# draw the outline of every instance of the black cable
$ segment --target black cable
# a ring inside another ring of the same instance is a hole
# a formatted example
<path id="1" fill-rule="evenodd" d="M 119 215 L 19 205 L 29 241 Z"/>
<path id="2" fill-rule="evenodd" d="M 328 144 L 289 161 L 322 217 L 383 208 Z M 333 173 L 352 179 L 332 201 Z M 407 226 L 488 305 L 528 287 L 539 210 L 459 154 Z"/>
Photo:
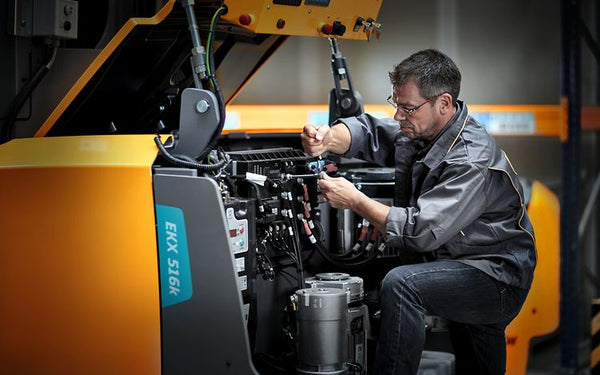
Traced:
<path id="1" fill-rule="evenodd" d="M 312 249 L 310 253 L 307 257 L 303 259 L 303 264 L 307 264 L 312 258 L 316 252 L 316 246 L 312 246 Z M 315 229 L 321 233 L 325 232 L 319 220 L 313 220 L 314 225 L 315 223 L 315 228 L 314 227 L 313 232 L 314 234 L 314 229 Z M 315 236 L 315 239 L 317 239 L 317 236 Z"/>
<path id="2" fill-rule="evenodd" d="M 293 262 L 293 264 L 297 266 L 298 265 L 298 261 L 295 253 L 291 250 L 290 249 L 284 238 L 275 238 L 273 242 L 273 247 L 277 250 L 281 251 L 291 258 Z"/>
<path id="3" fill-rule="evenodd" d="M 285 251 L 285 254 L 289 256 L 292 260 L 294 264 L 298 265 L 298 261 L 295 254 L 293 252 L 289 251 Z"/>
<path id="4" fill-rule="evenodd" d="M 353 255 L 354 251 L 351 247 L 349 250 L 346 250 L 342 253 L 332 253 L 328 252 L 329 255 L 332 259 L 347 260 L 351 258 L 355 258 L 357 256 L 355 256 L 348 258 L 349 255 Z M 320 228 L 316 228 L 319 233 L 319 235 L 314 237 L 318 239 L 319 241 L 318 237 L 322 236 L 324 230 L 321 223 L 317 222 Z"/>
<path id="5" fill-rule="evenodd" d="M 156 135 L 154 140 L 160 152 L 165 158 L 168 161 L 172 164 L 177 166 L 189 168 L 196 169 L 207 172 L 212 171 L 216 171 L 222 169 L 228 162 L 226 157 L 222 159 L 219 163 L 213 164 L 202 164 L 194 161 L 179 159 L 169 153 L 164 146 L 161 141 L 160 135 Z"/>
<path id="6" fill-rule="evenodd" d="M 223 177 L 223 179 L 226 185 L 230 190 L 231 195 L 234 196 L 239 196 L 236 183 L 233 179 L 229 174 L 225 174 Z"/>
<path id="7" fill-rule="evenodd" d="M 320 237 L 321 232 L 317 234 L 319 235 L 315 235 L 316 241 L 313 245 L 318 253 L 327 261 L 333 265 L 337 267 L 349 269 L 354 269 L 362 267 L 372 262 L 380 254 L 375 248 L 370 256 L 365 259 L 355 262 L 350 262 L 358 257 L 344 258 L 339 258 L 339 255 L 330 254 L 328 250 L 325 247 Z M 346 255 L 351 252 L 348 252 L 343 255 Z"/>
<path id="8" fill-rule="evenodd" d="M 176 159 L 182 160 L 194 163 L 198 162 L 197 161 L 191 157 L 183 154 L 171 154 L 171 156 L 172 156 Z"/>
<path id="9" fill-rule="evenodd" d="M 319 239 L 317 239 L 316 248 L 319 253 L 325 260 L 329 262 L 333 265 L 337 267 L 351 269 L 359 268 L 364 266 L 370 263 L 379 255 L 378 251 L 374 251 L 369 257 L 361 261 L 354 263 L 345 263 L 340 259 L 335 259 L 330 257 L 327 250 Z"/>
<path id="10" fill-rule="evenodd" d="M 18 114 L 25 103 L 35 89 L 50 69 L 54 63 L 58 47 L 55 45 L 47 62 L 40 67 L 36 72 L 22 87 L 11 103 L 8 110 L 2 127 L 0 130 L 0 144 L 4 143 L 14 138 L 14 126 L 16 122 Z"/>
<path id="11" fill-rule="evenodd" d="M 267 238 L 270 236 L 269 232 L 265 232 L 264 236 L 257 242 L 258 244 L 258 246 L 256 252 L 257 255 L 266 255 L 266 254 L 268 250 L 266 243 Z M 263 251 L 260 250 L 261 247 L 265 250 Z"/>
<path id="12" fill-rule="evenodd" d="M 292 239 L 294 245 L 294 249 L 296 253 L 298 267 L 297 268 L 298 272 L 299 284 L 299 288 L 301 289 L 305 288 L 304 270 L 304 266 L 302 257 L 302 253 L 299 234 L 299 230 L 296 221 L 292 219 L 293 225 L 294 235 Z M 292 211 L 295 218 L 295 215 L 293 209 Z"/>
<path id="13" fill-rule="evenodd" d="M 316 252 L 316 247 L 313 246 L 313 248 L 307 257 L 302 260 L 303 264 L 307 264 L 314 255 Z"/>
<path id="14" fill-rule="evenodd" d="M 353 261 L 357 259 L 364 259 L 364 256 L 363 251 L 360 251 L 360 252 L 344 258 L 333 258 L 343 262 L 349 262 Z"/>
<path id="15" fill-rule="evenodd" d="M 245 178 L 241 179 L 238 179 L 237 182 L 241 182 L 246 183 L 251 187 L 254 192 L 255 197 L 259 206 L 263 204 L 262 199 L 262 195 L 260 191 L 260 188 L 257 183 L 254 182 Z"/>
<path id="16" fill-rule="evenodd" d="M 348 256 L 353 255 L 354 251 L 351 247 L 350 249 L 342 253 L 333 253 L 329 255 L 333 258 L 345 259 L 348 259 Z"/>
<path id="17" fill-rule="evenodd" d="M 297 266 L 298 262 L 295 254 L 289 247 L 285 241 L 284 239 L 278 240 L 279 244 L 280 245 L 278 245 L 274 243 L 273 245 L 275 249 L 280 251 L 287 255 L 293 262 L 293 264 Z"/>

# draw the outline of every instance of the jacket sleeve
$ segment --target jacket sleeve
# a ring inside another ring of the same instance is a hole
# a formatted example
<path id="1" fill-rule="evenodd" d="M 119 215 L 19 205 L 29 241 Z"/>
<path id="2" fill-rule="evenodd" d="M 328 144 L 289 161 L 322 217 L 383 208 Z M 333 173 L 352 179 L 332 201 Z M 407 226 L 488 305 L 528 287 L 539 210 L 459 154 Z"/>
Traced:
<path id="1" fill-rule="evenodd" d="M 421 195 L 417 201 L 415 207 L 392 207 L 386 219 L 386 242 L 388 246 L 404 248 L 419 252 L 427 252 L 436 250 L 470 224 L 482 214 L 487 204 L 487 200 L 485 190 L 486 178 L 482 171 L 474 165 L 468 162 L 446 166 L 435 186 Z"/>
<path id="2" fill-rule="evenodd" d="M 345 124 L 349 130 L 351 135 L 351 143 L 349 149 L 343 156 L 350 157 L 354 157 L 380 165 L 390 166 L 394 164 L 394 156 L 395 148 L 394 143 L 400 129 L 397 121 L 389 118 L 383 119 L 379 119 L 369 114 L 363 114 L 359 116 L 341 119 L 338 121 Z"/>

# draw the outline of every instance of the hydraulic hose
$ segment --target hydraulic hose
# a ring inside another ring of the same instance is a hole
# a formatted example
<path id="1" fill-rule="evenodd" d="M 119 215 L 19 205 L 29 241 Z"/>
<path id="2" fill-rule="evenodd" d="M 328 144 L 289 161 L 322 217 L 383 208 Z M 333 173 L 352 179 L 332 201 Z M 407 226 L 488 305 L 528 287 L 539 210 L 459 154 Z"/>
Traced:
<path id="1" fill-rule="evenodd" d="M 379 254 L 376 250 L 367 258 L 360 261 L 351 263 L 349 262 L 347 263 L 340 260 L 342 259 L 334 259 L 328 255 L 328 251 L 320 240 L 317 240 L 315 245 L 318 253 L 327 261 L 333 265 L 337 267 L 349 269 L 354 269 L 362 267 L 372 262 Z"/>

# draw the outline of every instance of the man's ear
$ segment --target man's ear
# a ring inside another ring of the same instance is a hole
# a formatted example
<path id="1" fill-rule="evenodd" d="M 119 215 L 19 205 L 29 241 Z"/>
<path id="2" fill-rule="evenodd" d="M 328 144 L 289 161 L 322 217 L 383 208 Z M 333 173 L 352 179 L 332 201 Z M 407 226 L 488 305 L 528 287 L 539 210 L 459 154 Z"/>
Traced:
<path id="1" fill-rule="evenodd" d="M 447 113 L 452 110 L 453 106 L 452 100 L 452 96 L 448 93 L 443 93 L 440 97 L 439 99 L 440 103 L 440 110 L 442 115 L 446 114 Z"/>

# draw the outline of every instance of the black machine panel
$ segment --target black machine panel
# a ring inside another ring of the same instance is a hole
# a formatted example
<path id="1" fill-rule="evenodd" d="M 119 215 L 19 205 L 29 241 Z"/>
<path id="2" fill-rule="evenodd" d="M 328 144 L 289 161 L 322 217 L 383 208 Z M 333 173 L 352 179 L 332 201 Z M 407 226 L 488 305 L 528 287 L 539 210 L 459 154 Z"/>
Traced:
<path id="1" fill-rule="evenodd" d="M 239 176 L 244 175 L 249 172 L 266 176 L 273 178 L 281 178 L 283 173 L 300 173 L 305 172 L 310 159 L 305 153 L 299 150 L 290 148 L 276 148 L 270 149 L 244 151 L 232 151 L 228 153 L 232 160 L 229 170 L 232 175 Z M 313 164 L 312 171 L 316 171 L 316 164 Z"/>

